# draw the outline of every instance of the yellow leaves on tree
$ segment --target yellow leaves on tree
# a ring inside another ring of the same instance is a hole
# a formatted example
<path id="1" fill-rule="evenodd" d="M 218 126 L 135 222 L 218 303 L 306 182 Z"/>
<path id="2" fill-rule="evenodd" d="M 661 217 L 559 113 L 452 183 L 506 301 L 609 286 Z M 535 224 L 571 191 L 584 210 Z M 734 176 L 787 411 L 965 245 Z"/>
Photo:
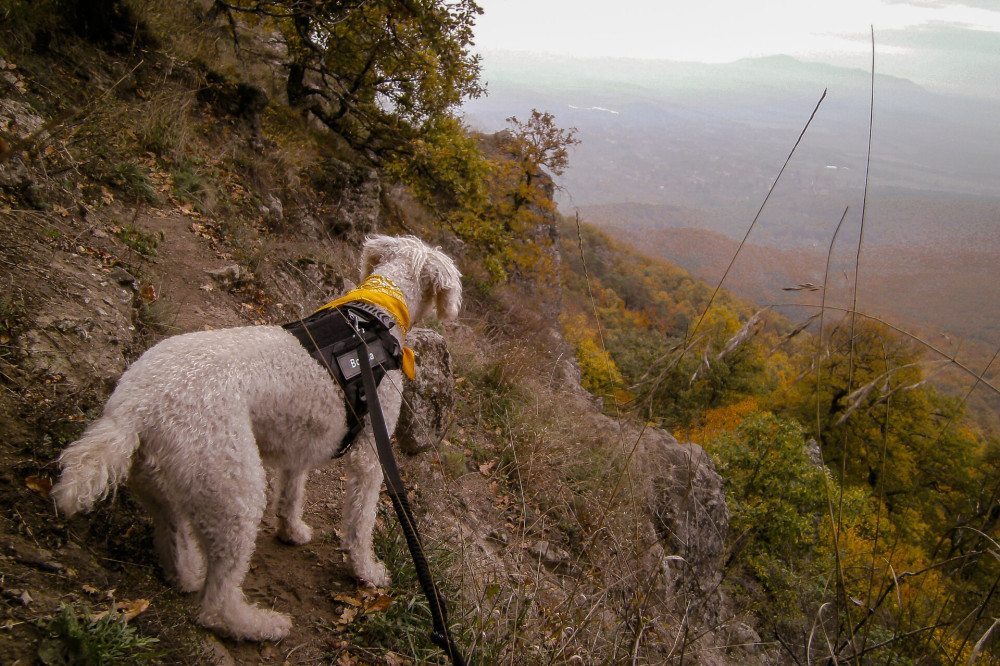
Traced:
<path id="1" fill-rule="evenodd" d="M 693 442 L 703 446 L 724 434 L 735 431 L 748 415 L 759 410 L 758 401 L 754 398 L 748 398 L 733 404 L 707 410 L 702 416 L 700 424 L 676 430 L 675 435 L 679 440 Z"/>
<path id="2" fill-rule="evenodd" d="M 592 327 L 584 314 L 580 313 L 575 315 L 564 314 L 560 319 L 565 339 L 573 345 L 581 371 L 581 379 L 583 387 L 595 395 L 610 396 L 623 384 L 621 373 L 608 353 L 602 348 L 598 331 Z"/>

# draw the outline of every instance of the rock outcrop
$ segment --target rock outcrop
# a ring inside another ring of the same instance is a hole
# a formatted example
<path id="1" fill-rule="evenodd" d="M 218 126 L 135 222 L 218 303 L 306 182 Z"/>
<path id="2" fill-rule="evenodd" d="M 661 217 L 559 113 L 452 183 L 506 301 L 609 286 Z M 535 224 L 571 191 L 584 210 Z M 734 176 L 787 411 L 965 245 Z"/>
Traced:
<path id="1" fill-rule="evenodd" d="M 441 439 L 452 418 L 452 412 L 455 401 L 455 382 L 450 353 L 445 338 L 431 329 L 414 328 L 407 335 L 406 344 L 415 351 L 416 380 L 404 382 L 403 403 L 395 435 L 400 449 L 408 454 L 415 454 L 429 449 Z"/>
<path id="2" fill-rule="evenodd" d="M 650 428 L 643 435 L 640 452 L 641 463 L 648 476 L 650 493 L 649 506 L 655 528 L 661 540 L 665 555 L 661 566 L 666 579 L 667 591 L 672 596 L 690 594 L 705 601 L 709 609 L 719 601 L 712 601 L 721 580 L 729 516 L 722 479 L 704 450 L 696 444 L 679 442 L 666 432 Z"/>

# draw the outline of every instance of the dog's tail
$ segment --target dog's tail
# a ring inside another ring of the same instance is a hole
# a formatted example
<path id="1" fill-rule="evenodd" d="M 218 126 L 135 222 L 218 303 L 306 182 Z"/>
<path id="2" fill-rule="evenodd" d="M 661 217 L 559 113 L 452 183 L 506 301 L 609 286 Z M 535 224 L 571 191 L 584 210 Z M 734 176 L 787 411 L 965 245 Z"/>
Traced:
<path id="1" fill-rule="evenodd" d="M 116 418 L 106 413 L 87 428 L 82 437 L 64 450 L 58 460 L 62 473 L 59 481 L 51 490 L 50 494 L 59 510 L 69 516 L 81 511 L 88 511 L 96 501 L 105 497 L 114 488 L 126 479 L 130 469 L 132 456 L 139 446 L 139 435 L 130 419 Z"/>

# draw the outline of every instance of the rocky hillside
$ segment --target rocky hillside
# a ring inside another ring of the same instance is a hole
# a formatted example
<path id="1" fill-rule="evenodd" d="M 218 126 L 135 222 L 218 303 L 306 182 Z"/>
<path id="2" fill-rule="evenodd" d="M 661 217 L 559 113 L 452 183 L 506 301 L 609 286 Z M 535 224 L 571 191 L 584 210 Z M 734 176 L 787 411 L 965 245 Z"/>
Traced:
<path id="1" fill-rule="evenodd" d="M 458 322 L 417 332 L 419 360 L 415 402 L 430 409 L 401 431 L 402 464 L 460 644 L 477 664 L 580 663 L 772 663 L 779 660 L 727 598 L 721 572 L 728 517 L 721 479 L 699 446 L 678 443 L 667 433 L 603 415 L 582 389 L 557 325 L 529 280 L 487 284 L 477 257 L 374 163 L 289 107 L 279 88 L 252 87 L 136 30 L 102 43 L 46 27 L 18 32 L 14 24 L 0 33 L 0 391 L 0 659 L 3 663 L 368 664 L 445 663 L 426 637 L 431 623 L 394 517 L 384 501 L 377 526 L 377 550 L 392 571 L 393 584 L 383 591 L 361 587 L 348 573 L 336 528 L 344 479 L 337 463 L 310 476 L 306 517 L 316 535 L 310 544 L 294 548 L 277 542 L 273 516 L 266 517 L 244 590 L 253 602 L 288 613 L 295 621 L 291 636 L 279 644 L 242 643 L 219 638 L 196 625 L 197 599 L 167 587 L 152 553 L 150 522 L 126 490 L 109 499 L 90 515 L 63 519 L 46 496 L 57 473 L 53 459 L 95 418 L 126 365 L 164 336 L 203 329 L 286 322 L 341 293 L 359 279 L 358 246 L 366 232 L 415 233 L 453 254 L 466 274 L 466 306 Z"/>

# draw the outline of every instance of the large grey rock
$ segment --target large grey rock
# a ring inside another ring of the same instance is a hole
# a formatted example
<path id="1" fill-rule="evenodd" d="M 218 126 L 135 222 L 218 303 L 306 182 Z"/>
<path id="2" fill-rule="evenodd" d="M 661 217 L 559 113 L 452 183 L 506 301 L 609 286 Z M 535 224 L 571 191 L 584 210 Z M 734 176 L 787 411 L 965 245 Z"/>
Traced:
<path id="1" fill-rule="evenodd" d="M 455 399 L 455 383 L 450 354 L 445 340 L 440 334 L 428 329 L 414 328 L 407 335 L 405 344 L 415 350 L 416 381 L 404 380 L 404 400 L 396 430 L 396 438 L 401 451 L 412 454 L 422 452 L 436 444 L 442 437 L 451 420 Z"/>
<path id="2" fill-rule="evenodd" d="M 680 444 L 666 432 L 649 428 L 643 435 L 642 455 L 650 486 L 650 507 L 654 524 L 664 549 L 661 567 L 667 579 L 668 592 L 675 594 L 687 592 L 704 599 L 711 595 L 721 581 L 729 516 L 722 479 L 704 450 L 695 443 Z"/>

